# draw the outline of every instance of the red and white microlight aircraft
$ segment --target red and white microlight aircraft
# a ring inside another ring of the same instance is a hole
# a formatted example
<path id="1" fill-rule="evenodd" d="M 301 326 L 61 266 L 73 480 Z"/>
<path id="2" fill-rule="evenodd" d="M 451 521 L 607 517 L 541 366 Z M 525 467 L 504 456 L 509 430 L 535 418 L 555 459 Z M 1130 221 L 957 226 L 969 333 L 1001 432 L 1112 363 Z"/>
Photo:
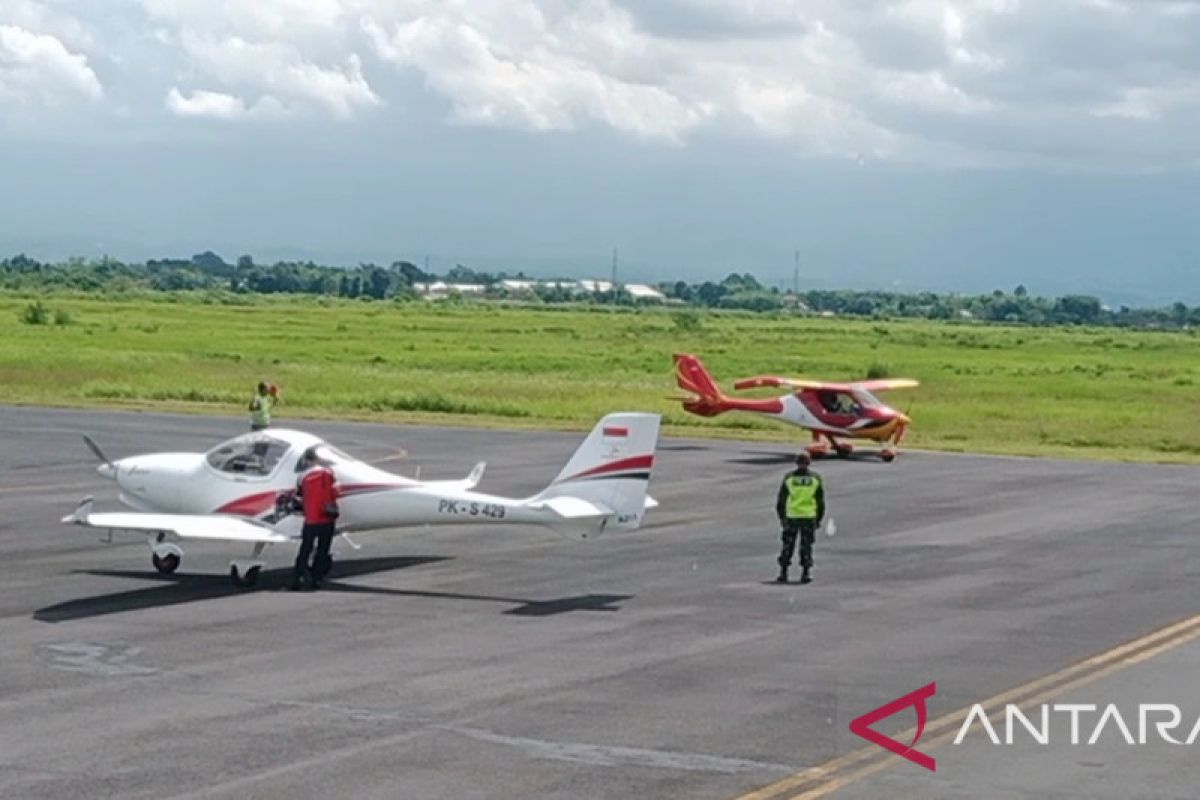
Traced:
<path id="1" fill-rule="evenodd" d="M 549 487 L 529 497 L 517 499 L 475 492 L 486 465 L 481 462 L 462 480 L 421 481 L 389 473 L 356 459 L 306 432 L 274 428 L 238 436 L 205 453 L 159 453 L 109 461 L 90 438 L 85 441 L 102 462 L 97 471 L 117 484 L 120 498 L 133 512 L 93 513 L 93 497 L 86 498 L 62 522 L 115 531 L 148 533 L 153 565 L 161 573 L 174 573 L 184 556 L 179 540 L 218 540 L 251 545 L 251 557 L 231 560 L 230 575 L 236 586 L 253 586 L 264 563 L 260 558 L 267 545 L 298 542 L 303 519 L 290 509 L 289 494 L 296 487 L 302 454 L 312 446 L 335 473 L 340 489 L 338 527 L 339 534 L 416 525 L 477 523 L 545 525 L 571 538 L 589 539 L 607 530 L 637 530 L 646 510 L 658 504 L 646 494 L 655 455 L 660 422 L 658 414 L 618 413 L 602 418 Z"/>
<path id="2" fill-rule="evenodd" d="M 761 415 L 804 428 L 811 432 L 812 442 L 805 448 L 814 456 L 827 455 L 831 448 L 842 458 L 853 453 L 853 446 L 842 439 L 870 440 L 879 443 L 881 460 L 892 462 L 910 421 L 910 417 L 882 403 L 873 393 L 886 390 L 917 387 L 919 382 L 909 379 L 875 379 L 844 383 L 833 383 L 773 376 L 756 376 L 735 381 L 733 388 L 738 391 L 766 387 L 787 388 L 787 394 L 769 398 L 728 397 L 722 392 L 698 358 L 690 354 L 674 354 L 676 385 L 689 394 L 671 398 L 681 401 L 685 410 L 698 416 L 711 417 L 730 411 L 737 411 Z"/>

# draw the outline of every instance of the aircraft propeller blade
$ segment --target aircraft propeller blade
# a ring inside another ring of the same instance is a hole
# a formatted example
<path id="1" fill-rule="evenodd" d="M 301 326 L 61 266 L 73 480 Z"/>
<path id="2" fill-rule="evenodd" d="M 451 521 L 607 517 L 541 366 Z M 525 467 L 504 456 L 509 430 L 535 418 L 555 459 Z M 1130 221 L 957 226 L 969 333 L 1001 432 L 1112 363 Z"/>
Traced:
<path id="1" fill-rule="evenodd" d="M 83 438 L 86 444 L 91 451 L 102 463 L 111 467 L 113 463 L 104 453 L 94 440 L 89 436 L 84 433 Z"/>

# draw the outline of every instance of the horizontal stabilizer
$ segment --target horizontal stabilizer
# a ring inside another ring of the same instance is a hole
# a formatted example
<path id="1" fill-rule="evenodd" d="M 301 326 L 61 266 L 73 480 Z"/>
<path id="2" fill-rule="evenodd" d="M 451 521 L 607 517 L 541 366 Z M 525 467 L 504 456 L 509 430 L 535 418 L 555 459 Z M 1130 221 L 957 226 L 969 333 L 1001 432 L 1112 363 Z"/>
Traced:
<path id="1" fill-rule="evenodd" d="M 534 502 L 533 507 L 547 508 L 563 519 L 581 519 L 605 517 L 614 513 L 610 508 L 578 497 L 568 496 L 557 496 Z"/>

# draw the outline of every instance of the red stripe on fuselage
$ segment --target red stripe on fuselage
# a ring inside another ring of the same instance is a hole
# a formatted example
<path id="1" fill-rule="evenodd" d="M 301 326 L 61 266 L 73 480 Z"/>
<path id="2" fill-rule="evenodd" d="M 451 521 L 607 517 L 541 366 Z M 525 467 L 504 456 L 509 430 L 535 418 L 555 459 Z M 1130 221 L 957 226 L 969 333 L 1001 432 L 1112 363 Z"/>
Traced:
<path id="1" fill-rule="evenodd" d="M 244 496 L 229 502 L 217 509 L 214 513 L 220 513 L 251 517 L 255 517 L 264 512 L 274 507 L 275 499 L 278 492 L 273 490 Z"/>
<path id="2" fill-rule="evenodd" d="M 556 482 L 560 483 L 624 470 L 641 469 L 650 469 L 653 465 L 654 457 L 652 454 L 636 456 L 601 465 Z"/>
<path id="3" fill-rule="evenodd" d="M 256 517 L 274 508 L 276 498 L 282 490 L 261 492 L 244 496 L 231 501 L 212 512 L 250 517 Z M 349 496 L 401 488 L 407 488 L 408 484 L 384 484 L 357 484 L 339 485 L 338 496 Z"/>

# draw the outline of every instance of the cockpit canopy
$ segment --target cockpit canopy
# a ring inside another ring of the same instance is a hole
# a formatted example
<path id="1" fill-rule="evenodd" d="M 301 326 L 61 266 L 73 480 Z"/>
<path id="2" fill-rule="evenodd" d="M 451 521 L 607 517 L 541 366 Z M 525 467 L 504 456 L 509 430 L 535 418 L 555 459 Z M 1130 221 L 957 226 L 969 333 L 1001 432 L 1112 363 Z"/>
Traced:
<path id="1" fill-rule="evenodd" d="M 224 474 L 255 477 L 267 477 L 272 475 L 283 465 L 295 471 L 300 471 L 302 454 L 311 447 L 316 447 L 319 458 L 324 462 L 334 467 L 355 461 L 349 455 L 309 434 L 280 429 L 273 432 L 255 432 L 244 434 L 224 442 L 208 452 L 205 457 L 208 464 L 212 469 Z"/>
<path id="2" fill-rule="evenodd" d="M 222 473 L 263 477 L 273 474 L 286 454 L 292 449 L 292 443 L 261 433 L 251 433 L 237 437 L 217 446 L 206 454 L 206 460 L 210 467 Z"/>
<path id="3" fill-rule="evenodd" d="M 852 390 L 838 389 L 821 389 L 816 392 L 816 397 L 821 411 L 829 414 L 854 416 L 873 415 L 874 410 L 887 410 L 885 406 L 873 395 L 864 389 L 856 388 Z M 802 391 L 796 394 L 803 400 L 807 393 Z"/>

